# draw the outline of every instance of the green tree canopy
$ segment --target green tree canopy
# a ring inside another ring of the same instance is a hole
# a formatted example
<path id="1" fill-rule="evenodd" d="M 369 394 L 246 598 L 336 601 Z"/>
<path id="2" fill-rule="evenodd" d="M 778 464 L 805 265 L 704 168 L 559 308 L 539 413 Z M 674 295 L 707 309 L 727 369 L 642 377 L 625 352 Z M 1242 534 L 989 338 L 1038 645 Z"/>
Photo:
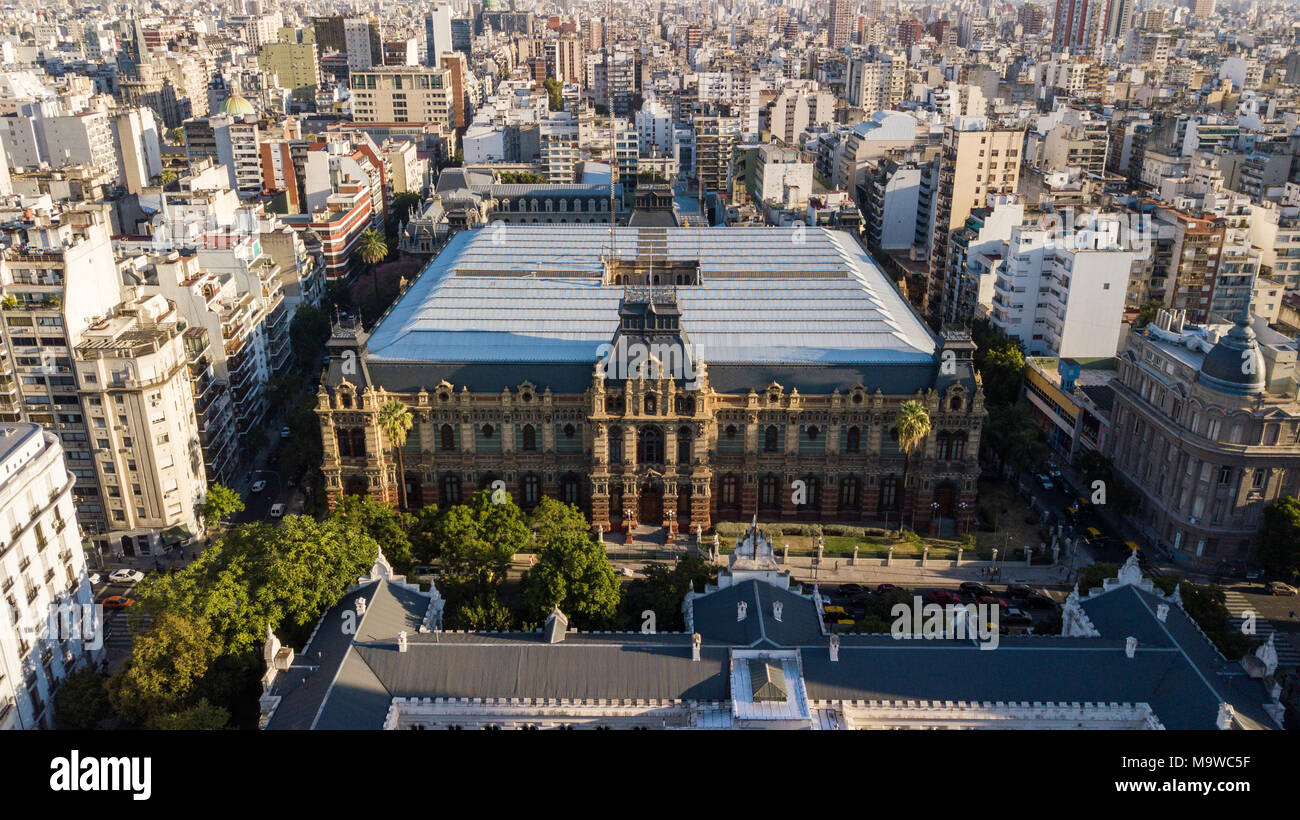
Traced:
<path id="1" fill-rule="evenodd" d="M 212 704 L 205 698 L 200 698 L 195 704 L 183 710 L 152 716 L 145 722 L 148 728 L 158 730 L 183 731 L 208 730 L 219 730 L 228 728 L 230 717 L 229 710 Z"/>
<path id="2" fill-rule="evenodd" d="M 409 432 L 413 425 L 413 417 L 407 405 L 398 399 L 391 399 L 381 407 L 377 420 L 378 426 L 390 443 L 397 463 L 397 472 L 399 495 L 399 504 L 402 509 L 407 509 L 404 464 L 402 450 Z"/>
<path id="3" fill-rule="evenodd" d="M 536 564 L 525 574 L 523 589 L 525 620 L 543 620 L 557 604 L 572 623 L 589 629 L 611 627 L 616 620 L 622 590 L 616 572 L 609 563 L 603 546 L 585 533 L 563 532 L 541 545 Z"/>
<path id="4" fill-rule="evenodd" d="M 93 669 L 84 669 L 67 676 L 55 691 L 54 698 L 56 725 L 60 730 L 92 730 L 110 713 L 111 707 L 105 679 Z"/>
<path id="5" fill-rule="evenodd" d="M 403 573 L 413 562 L 412 546 L 407 532 L 415 522 L 415 516 L 400 513 L 387 505 L 364 496 L 345 496 L 335 508 L 334 515 L 350 527 L 354 527 L 368 535 L 378 544 L 395 570 Z"/>
<path id="6" fill-rule="evenodd" d="M 543 497 L 539 503 L 529 514 L 528 525 L 532 532 L 534 546 L 539 547 L 565 532 L 588 533 L 590 528 L 584 515 L 578 508 L 549 497 Z"/>
<path id="7" fill-rule="evenodd" d="M 1140 329 L 1155 320 L 1158 311 L 1165 307 L 1164 303 L 1158 300 L 1150 300 L 1141 306 L 1134 324 L 1134 329 Z"/>
<path id="8" fill-rule="evenodd" d="M 992 326 L 988 319 L 978 319 L 972 325 L 972 338 L 978 347 L 973 360 L 981 377 L 987 405 L 1013 404 L 1019 401 L 1019 391 L 1025 365 L 1024 344 Z"/>
<path id="9" fill-rule="evenodd" d="M 494 503 L 492 492 L 484 490 L 475 494 L 467 504 L 451 507 L 439 518 L 434 527 L 434 540 L 439 546 L 444 569 L 453 577 L 476 580 L 483 585 L 494 585 L 504 578 L 514 554 L 523 550 L 530 542 L 531 534 L 518 508 L 508 496 Z"/>
<path id="10" fill-rule="evenodd" d="M 214 482 L 209 486 L 199 512 L 207 524 L 216 524 L 233 515 L 243 511 L 245 507 L 243 500 L 238 493 L 222 484 Z"/>
<path id="11" fill-rule="evenodd" d="M 1273 575 L 1292 581 L 1300 574 L 1300 501 L 1292 497 L 1282 497 L 1264 509 L 1264 526 L 1258 554 L 1260 563 Z"/>
<path id="12" fill-rule="evenodd" d="M 149 632 L 135 636 L 129 661 L 110 681 L 111 699 L 118 712 L 131 722 L 140 723 L 153 715 L 181 710 L 197 682 L 206 674 L 210 665 L 221 652 L 221 642 L 204 619 L 164 611 Z"/>
<path id="13" fill-rule="evenodd" d="M 1044 433 L 1033 421 L 1027 408 L 1020 404 L 1010 404 L 990 407 L 981 442 L 987 456 L 996 463 L 1026 469 L 1040 462 L 1047 457 L 1049 450 Z"/>
<path id="14" fill-rule="evenodd" d="M 363 232 L 357 250 L 359 257 L 365 264 L 373 266 L 381 262 L 387 257 L 389 250 L 385 235 L 380 231 L 372 228 Z"/>
<path id="15" fill-rule="evenodd" d="M 702 593 L 706 585 L 717 580 L 717 567 L 693 555 L 683 558 L 675 565 L 653 564 L 646 566 L 643 572 L 644 578 L 633 581 L 628 587 L 623 601 L 624 621 L 628 629 L 639 630 L 644 622 L 644 613 L 649 611 L 654 613 L 656 631 L 680 631 L 685 629 L 682 607 L 687 592 L 693 588 Z"/>

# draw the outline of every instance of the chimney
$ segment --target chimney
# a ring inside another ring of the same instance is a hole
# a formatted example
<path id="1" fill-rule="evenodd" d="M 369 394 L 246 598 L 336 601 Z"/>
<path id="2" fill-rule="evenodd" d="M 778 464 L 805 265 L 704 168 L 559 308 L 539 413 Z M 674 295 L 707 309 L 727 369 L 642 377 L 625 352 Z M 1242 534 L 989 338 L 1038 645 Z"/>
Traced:
<path id="1" fill-rule="evenodd" d="M 402 653 L 406 652 L 408 648 L 407 632 L 403 630 L 399 632 L 397 637 L 398 645 L 398 651 Z"/>
<path id="2" fill-rule="evenodd" d="M 1156 615 L 1159 622 L 1166 622 L 1170 607 L 1166 604 L 1162 603 L 1158 605 Z"/>
<path id="3" fill-rule="evenodd" d="M 1129 636 L 1126 640 L 1126 646 L 1125 650 L 1127 658 L 1134 658 L 1138 643 L 1136 637 Z"/>
<path id="4" fill-rule="evenodd" d="M 778 622 L 782 621 L 783 604 L 776 600 L 773 604 L 773 619 Z"/>
<path id="5" fill-rule="evenodd" d="M 362 596 L 357 598 L 355 602 L 355 608 L 357 616 L 362 616 L 366 613 L 367 602 L 366 598 Z"/>
<path id="6" fill-rule="evenodd" d="M 746 620 L 748 606 L 746 601 L 740 601 L 737 605 L 737 622 Z"/>
<path id="7" fill-rule="evenodd" d="M 832 634 L 829 639 L 829 657 L 831 662 L 838 662 L 839 658 L 840 637 L 836 634 Z"/>
<path id="8" fill-rule="evenodd" d="M 567 618 L 559 609 L 557 604 L 545 622 L 544 632 L 548 643 L 558 643 L 564 641 L 568 623 Z"/>
<path id="9" fill-rule="evenodd" d="M 701 650 L 702 638 L 699 633 L 694 633 L 692 637 L 692 661 L 697 662 L 701 660 Z"/>

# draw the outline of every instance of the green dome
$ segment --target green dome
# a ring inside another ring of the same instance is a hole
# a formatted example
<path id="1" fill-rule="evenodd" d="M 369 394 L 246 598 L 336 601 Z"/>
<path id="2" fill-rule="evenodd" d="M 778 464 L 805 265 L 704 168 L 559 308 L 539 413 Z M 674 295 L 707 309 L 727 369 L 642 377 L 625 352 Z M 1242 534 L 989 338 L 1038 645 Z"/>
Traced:
<path id="1" fill-rule="evenodd" d="M 223 115 L 238 116 L 256 116 L 256 110 L 252 104 L 245 98 L 237 94 L 233 94 L 222 102 L 218 109 L 218 113 Z"/>

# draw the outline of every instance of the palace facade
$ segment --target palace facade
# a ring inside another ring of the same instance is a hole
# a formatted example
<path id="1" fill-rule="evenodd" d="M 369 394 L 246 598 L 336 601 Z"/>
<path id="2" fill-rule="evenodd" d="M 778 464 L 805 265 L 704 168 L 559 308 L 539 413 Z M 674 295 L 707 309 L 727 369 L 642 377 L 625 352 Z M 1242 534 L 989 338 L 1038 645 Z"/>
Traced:
<path id="1" fill-rule="evenodd" d="M 408 506 L 456 504 L 480 489 L 503 486 L 524 509 L 548 495 L 580 506 L 601 530 L 646 524 L 676 531 L 708 530 L 718 520 L 835 521 L 965 531 L 973 520 L 979 437 L 985 411 L 968 336 L 932 333 L 850 234 L 820 228 L 615 228 L 573 225 L 510 226 L 465 231 L 455 237 L 371 331 L 339 327 L 329 343 L 331 363 L 318 389 L 327 488 L 334 500 L 349 492 L 398 503 L 398 459 L 377 425 L 378 409 L 394 397 L 409 405 L 415 420 L 401 457 Z M 904 487 L 905 460 L 893 429 L 895 411 L 906 400 L 919 399 L 929 411 L 932 431 L 912 456 Z"/>

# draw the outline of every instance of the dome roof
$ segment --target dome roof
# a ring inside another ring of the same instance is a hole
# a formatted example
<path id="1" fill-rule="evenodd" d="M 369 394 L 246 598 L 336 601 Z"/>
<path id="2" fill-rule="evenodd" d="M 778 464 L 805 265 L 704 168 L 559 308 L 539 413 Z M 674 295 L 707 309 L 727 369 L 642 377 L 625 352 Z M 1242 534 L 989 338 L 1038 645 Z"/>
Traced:
<path id="1" fill-rule="evenodd" d="M 1243 395 L 1251 395 L 1263 391 L 1265 386 L 1265 362 L 1257 344 L 1255 334 L 1245 319 L 1238 319 L 1234 327 L 1216 343 L 1203 359 L 1200 370 L 1199 381 L 1221 392 Z"/>
<path id="2" fill-rule="evenodd" d="M 234 116 L 256 116 L 256 110 L 250 101 L 237 93 L 233 94 L 221 103 L 218 109 L 218 114 Z"/>

